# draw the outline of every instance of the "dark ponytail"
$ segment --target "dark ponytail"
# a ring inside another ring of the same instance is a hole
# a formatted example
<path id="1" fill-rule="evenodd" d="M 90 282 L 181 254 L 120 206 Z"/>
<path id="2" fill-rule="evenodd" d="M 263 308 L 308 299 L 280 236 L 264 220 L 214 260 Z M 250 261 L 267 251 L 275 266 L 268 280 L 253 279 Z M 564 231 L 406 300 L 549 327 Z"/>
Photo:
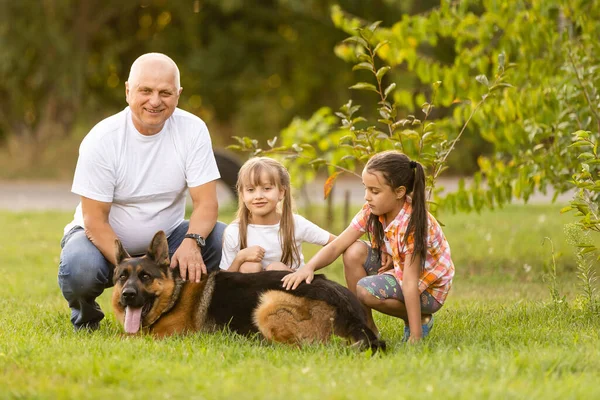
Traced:
<path id="1" fill-rule="evenodd" d="M 423 269 L 427 252 L 426 243 L 428 227 L 428 218 L 426 206 L 425 189 L 425 176 L 423 168 L 421 164 L 417 162 L 412 161 L 410 162 L 416 164 L 414 170 L 414 183 L 412 193 L 412 212 L 405 237 L 407 237 L 411 231 L 414 235 L 414 254 L 420 255 L 421 261 L 421 267 Z"/>
<path id="2" fill-rule="evenodd" d="M 403 185 L 406 189 L 407 194 L 412 194 L 412 212 L 405 236 L 405 241 L 412 232 L 414 238 L 414 253 L 419 255 L 421 259 L 421 268 L 423 268 L 427 254 L 426 243 L 428 227 L 428 217 L 426 208 L 425 187 L 425 173 L 421 164 L 411 160 L 404 154 L 397 151 L 386 151 L 377 154 L 370 159 L 365 168 L 368 172 L 381 172 L 390 187 L 395 190 Z M 378 248 L 380 254 L 384 247 L 384 228 L 379 220 L 379 216 L 371 214 L 367 222 L 368 232 L 372 232 L 374 245 Z"/>

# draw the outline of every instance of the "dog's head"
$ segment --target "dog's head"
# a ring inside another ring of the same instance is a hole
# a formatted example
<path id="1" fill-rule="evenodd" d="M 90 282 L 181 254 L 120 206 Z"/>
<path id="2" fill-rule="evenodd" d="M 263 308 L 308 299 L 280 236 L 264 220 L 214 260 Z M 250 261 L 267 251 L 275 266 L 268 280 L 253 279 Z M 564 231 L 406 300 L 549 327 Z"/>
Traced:
<path id="1" fill-rule="evenodd" d="M 117 318 L 124 326 L 126 333 L 137 333 L 141 327 L 150 325 L 158 319 L 170 302 L 175 288 L 175 280 L 170 265 L 168 245 L 166 235 L 162 230 L 155 234 L 145 255 L 141 257 L 131 257 L 124 248 L 119 239 L 115 240 L 116 262 L 113 277 L 114 289 L 112 299 L 112 304 Z"/>

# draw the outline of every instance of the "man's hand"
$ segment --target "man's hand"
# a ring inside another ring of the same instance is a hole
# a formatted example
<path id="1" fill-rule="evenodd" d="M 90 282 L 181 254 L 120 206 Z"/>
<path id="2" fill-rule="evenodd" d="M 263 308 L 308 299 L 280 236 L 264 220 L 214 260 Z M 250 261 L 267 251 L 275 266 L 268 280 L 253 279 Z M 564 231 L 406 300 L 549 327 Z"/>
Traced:
<path id="1" fill-rule="evenodd" d="M 257 245 L 248 247 L 240 251 L 237 256 L 240 257 L 241 262 L 260 262 L 263 260 L 265 253 L 265 249 Z"/>
<path id="2" fill-rule="evenodd" d="M 207 274 L 207 270 L 200 251 L 195 241 L 190 239 L 184 239 L 179 247 L 174 254 L 171 261 L 170 267 L 175 268 L 179 265 L 180 275 L 184 281 L 189 274 L 189 280 L 196 283 L 200 282 L 202 274 Z"/>
<path id="3" fill-rule="evenodd" d="M 309 267 L 305 265 L 299 269 L 295 272 L 287 275 L 282 278 L 283 283 L 283 287 L 287 290 L 291 289 L 294 290 L 299 286 L 302 281 L 304 281 L 308 284 L 310 284 L 314 277 L 314 271 Z"/>
<path id="4" fill-rule="evenodd" d="M 378 270 L 378 274 L 381 274 L 389 270 L 393 269 L 394 265 L 393 264 L 393 257 L 385 252 L 382 252 L 382 257 L 381 262 L 382 266 Z"/>

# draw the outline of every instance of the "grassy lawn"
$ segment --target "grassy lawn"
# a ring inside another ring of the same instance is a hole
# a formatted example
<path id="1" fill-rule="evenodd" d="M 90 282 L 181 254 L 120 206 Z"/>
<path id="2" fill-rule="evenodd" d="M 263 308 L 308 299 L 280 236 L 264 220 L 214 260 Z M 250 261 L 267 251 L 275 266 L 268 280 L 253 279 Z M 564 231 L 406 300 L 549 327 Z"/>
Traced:
<path id="1" fill-rule="evenodd" d="M 436 316 L 436 324 L 429 338 L 416 347 L 401 344 L 403 322 L 377 313 L 376 320 L 390 348 L 387 354 L 372 356 L 350 350 L 338 339 L 327 345 L 294 348 L 263 343 L 258 339 L 227 333 L 178 337 L 157 341 L 149 337 L 124 337 L 109 308 L 110 290 L 98 299 L 107 316 L 97 333 L 74 333 L 69 322 L 69 310 L 57 287 L 56 276 L 62 227 L 69 221 L 72 213 L 0 213 L 0 271 L 5 280 L 0 290 L 0 398 L 95 398 L 136 399 L 140 398 L 249 399 L 388 399 L 433 397 L 447 399 L 528 399 L 532 398 L 565 399 L 600 398 L 600 318 L 577 307 L 578 290 L 573 252 L 564 240 L 563 225 L 573 218 L 559 213 L 560 206 L 512 206 L 492 213 L 441 215 L 457 269 L 454 287 L 444 308 Z M 552 239 L 557 262 L 559 291 L 567 303 L 553 304 L 544 274 L 548 272 L 552 257 L 550 242 L 543 244 L 544 236 Z M 340 260 L 323 271 L 334 280 L 343 281 Z M 310 215 L 315 222 L 326 220 L 316 210 Z M 342 227 L 338 221 L 331 230 L 337 234 Z M 317 249 L 307 246 L 305 253 L 308 257 Z"/>

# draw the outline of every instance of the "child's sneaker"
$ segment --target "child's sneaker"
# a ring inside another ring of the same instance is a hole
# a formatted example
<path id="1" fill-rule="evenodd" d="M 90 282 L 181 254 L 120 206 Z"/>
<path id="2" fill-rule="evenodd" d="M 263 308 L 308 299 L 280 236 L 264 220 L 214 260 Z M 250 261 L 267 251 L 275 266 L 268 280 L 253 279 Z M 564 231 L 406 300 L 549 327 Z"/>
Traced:
<path id="1" fill-rule="evenodd" d="M 434 321 L 434 319 L 433 314 L 430 319 L 427 323 L 422 325 L 422 338 L 424 338 L 428 336 L 430 332 L 433 327 Z M 407 342 L 410 336 L 410 330 L 409 326 L 405 323 L 403 338 L 402 337 L 402 342 Z"/>

